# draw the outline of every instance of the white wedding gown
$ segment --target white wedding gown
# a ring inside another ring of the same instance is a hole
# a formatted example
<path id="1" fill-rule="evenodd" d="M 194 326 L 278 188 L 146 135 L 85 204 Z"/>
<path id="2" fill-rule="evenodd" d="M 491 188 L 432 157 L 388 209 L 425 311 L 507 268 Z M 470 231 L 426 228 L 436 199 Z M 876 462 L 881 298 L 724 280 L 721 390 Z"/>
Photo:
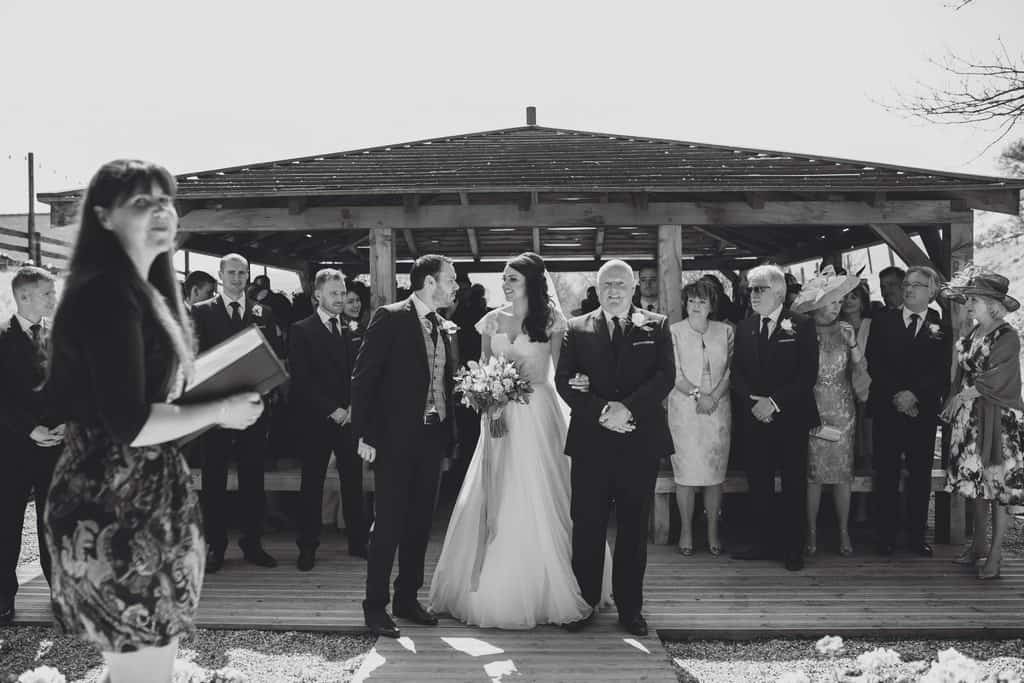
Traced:
<path id="1" fill-rule="evenodd" d="M 570 460 L 564 453 L 568 408 L 555 393 L 550 342 L 531 342 L 528 335 L 520 332 L 511 343 L 507 334 L 497 332 L 497 311 L 492 311 L 479 322 L 476 329 L 491 336 L 491 351 L 519 363 L 521 372 L 532 382 L 533 392 L 527 405 L 509 404 L 504 411 L 509 433 L 500 439 L 491 438 L 486 421 L 452 515 L 430 589 L 430 609 L 476 626 L 526 630 L 538 624 L 565 624 L 589 614 L 590 607 L 582 598 L 571 564 Z M 606 546 L 601 604 L 610 604 L 612 560 Z M 491 515 L 493 536 L 487 541 L 485 516 Z M 563 318 L 555 326 L 564 329 Z"/>

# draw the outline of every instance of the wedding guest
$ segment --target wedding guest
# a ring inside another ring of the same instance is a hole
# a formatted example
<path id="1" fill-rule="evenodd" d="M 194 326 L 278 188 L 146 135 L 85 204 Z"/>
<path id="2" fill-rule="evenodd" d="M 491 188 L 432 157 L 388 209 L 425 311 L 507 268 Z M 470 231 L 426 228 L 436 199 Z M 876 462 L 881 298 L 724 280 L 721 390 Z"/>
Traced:
<path id="1" fill-rule="evenodd" d="M 855 402 L 856 418 L 854 445 L 854 471 L 872 470 L 872 420 L 866 408 L 870 387 L 870 376 L 865 365 L 862 372 L 854 373 L 852 378 Z M 870 333 L 871 315 L 870 293 L 866 282 L 862 279 L 860 284 L 844 298 L 839 320 L 849 323 L 856 333 L 856 341 L 862 353 L 866 350 Z M 869 518 L 869 501 L 873 500 L 871 493 L 851 493 L 851 503 L 855 522 L 866 522 Z"/>
<path id="2" fill-rule="evenodd" d="M 214 428 L 200 438 L 203 464 L 203 515 L 208 546 L 207 572 L 214 573 L 221 569 L 228 541 L 227 522 L 229 512 L 227 486 L 228 462 L 237 461 L 239 508 L 243 532 L 239 542 L 245 561 L 264 567 L 274 567 L 278 562 L 262 548 L 261 540 L 265 503 L 263 461 L 268 446 L 267 439 L 269 416 L 265 415 L 241 432 Z M 242 255 L 232 253 L 221 258 L 219 269 L 222 292 L 213 298 L 195 305 L 192 309 L 200 353 L 207 350 L 251 325 L 257 325 L 279 357 L 283 355 L 282 341 L 277 332 L 273 310 L 245 295 L 249 273 L 249 263 Z"/>
<path id="3" fill-rule="evenodd" d="M 269 275 L 263 274 L 253 278 L 248 292 L 255 302 L 271 308 L 274 314 L 274 319 L 282 338 L 284 344 L 287 340 L 288 321 L 292 319 L 292 305 L 289 299 L 282 294 L 271 289 L 271 281 Z"/>
<path id="4" fill-rule="evenodd" d="M 883 302 L 873 302 L 872 312 L 899 310 L 903 304 L 903 282 L 907 272 L 897 266 L 889 266 L 879 272 L 879 281 Z"/>
<path id="5" fill-rule="evenodd" d="M 206 272 L 201 270 L 194 270 L 189 273 L 184 282 L 183 287 L 184 292 L 186 309 L 190 311 L 192 306 L 202 301 L 212 298 L 216 291 L 216 281 L 213 276 Z"/>
<path id="6" fill-rule="evenodd" d="M 856 430 L 856 412 L 852 377 L 866 372 L 863 351 L 857 341 L 855 329 L 848 323 L 839 320 L 840 312 L 848 295 L 861 284 L 856 276 L 836 275 L 831 265 L 826 267 L 821 274 L 805 283 L 792 308 L 794 312 L 811 316 L 815 324 L 818 342 L 818 374 L 814 389 L 815 402 L 822 426 L 811 431 L 808 440 L 807 529 L 806 554 L 813 557 L 817 552 L 817 522 L 823 485 L 831 485 L 839 533 L 839 555 L 852 556 L 853 548 L 849 532 L 849 518 L 852 480 L 854 471 L 854 449 Z"/>
<path id="7" fill-rule="evenodd" d="M 983 562 L 976 572 L 979 579 L 999 578 L 1005 536 L 1010 517 L 1007 506 L 1024 504 L 1024 402 L 1021 397 L 1020 342 L 1017 331 L 1005 320 L 1006 313 L 1019 310 L 1020 302 L 1008 295 L 1008 278 L 995 273 L 980 271 L 970 276 L 966 284 L 953 290 L 962 302 L 966 298 L 967 314 L 976 321 L 975 327 L 957 343 L 958 364 L 953 391 L 943 411 L 943 419 L 952 424 L 947 491 L 956 492 L 974 501 L 973 541 L 955 561 L 968 566 Z M 992 536 L 990 550 L 984 548 L 989 507 L 991 510 Z"/>
<path id="8" fill-rule="evenodd" d="M 586 290 L 585 297 L 581 302 L 578 310 L 577 315 L 584 315 L 593 311 L 600 307 L 600 303 L 597 294 L 596 286 L 589 286 Z"/>
<path id="9" fill-rule="evenodd" d="M 676 497 L 682 523 L 678 552 L 686 557 L 693 554 L 692 526 L 696 491 L 702 489 L 706 516 L 709 551 L 713 556 L 721 555 L 722 547 L 718 527 L 720 507 L 730 448 L 732 423 L 729 390 L 734 334 L 731 324 L 710 319 L 710 313 L 716 309 L 718 290 L 706 280 L 702 279 L 683 287 L 683 296 L 688 316 L 670 326 L 676 368 L 674 388 L 668 396 L 667 417 L 675 449 L 671 459 L 676 487 Z"/>
<path id="10" fill-rule="evenodd" d="M 640 267 L 638 273 L 638 297 L 634 303 L 645 310 L 659 313 L 659 275 L 657 266 L 653 264 L 645 264 Z"/>
<path id="11" fill-rule="evenodd" d="M 784 303 L 784 310 L 789 310 L 797 297 L 798 297 L 802 290 L 802 284 L 790 273 L 786 273 L 786 295 Z"/>
<path id="12" fill-rule="evenodd" d="M 301 571 L 310 571 L 315 563 L 315 553 L 320 541 L 321 515 L 324 481 L 328 464 L 333 450 L 341 486 L 342 506 L 350 555 L 365 558 L 368 529 L 362 511 L 362 461 L 357 454 L 350 426 L 350 385 L 353 360 L 349 340 L 351 331 L 341 318 L 347 302 L 344 274 L 334 269 L 322 269 L 315 275 L 314 286 L 319 306 L 316 313 L 292 326 L 290 338 L 291 401 L 298 444 L 302 453 L 302 471 L 300 488 L 297 543 L 300 551 L 296 566 Z"/>
<path id="13" fill-rule="evenodd" d="M 93 177 L 84 196 L 77 240 L 70 261 L 70 273 L 53 326 L 51 371 L 47 386 L 59 397 L 67 420 L 64 451 L 57 464 L 46 504 L 47 545 L 52 559 L 52 608 L 62 629 L 90 641 L 104 653 L 110 683 L 171 682 L 178 639 L 192 630 L 203 579 L 205 552 L 199 509 L 188 471 L 175 440 L 212 424 L 236 430 L 252 424 L 263 410 L 258 393 L 242 393 L 223 400 L 185 406 L 171 404 L 191 378 L 193 363 L 190 333 L 172 260 L 177 221 L 174 178 L 163 168 L 146 162 L 123 160 L 106 163 Z"/>
<path id="14" fill-rule="evenodd" d="M 757 540 L 753 546 L 734 555 L 738 559 L 750 560 L 783 558 L 787 570 L 796 571 L 803 569 L 803 549 L 807 471 L 807 433 L 819 424 L 813 389 L 818 373 L 818 348 L 813 322 L 801 314 L 784 311 L 783 304 L 786 294 L 786 281 L 781 269 L 770 264 L 753 268 L 748 275 L 751 304 L 756 314 L 741 322 L 737 329 L 731 379 L 732 389 L 743 408 L 737 417 L 742 432 L 752 509 L 757 518 L 753 526 Z M 775 472 L 781 470 L 782 493 L 777 502 L 774 490 Z"/>
<path id="15" fill-rule="evenodd" d="M 884 555 L 892 554 L 900 525 L 899 486 L 901 455 L 905 456 L 909 476 L 907 480 L 907 546 L 913 553 L 930 557 L 933 551 L 925 538 L 937 420 L 949 383 L 951 332 L 935 310 L 928 307 L 938 291 L 939 275 L 926 265 L 909 268 L 903 281 L 903 302 L 901 308 L 876 314 L 873 318 L 866 354 L 871 381 L 868 408 L 873 420 L 873 456 L 876 479 L 874 489 L 878 505 L 878 551 Z"/>
<path id="16" fill-rule="evenodd" d="M 0 626 L 13 620 L 18 582 L 16 571 L 21 549 L 23 525 L 29 495 L 34 500 L 40 563 L 47 582 L 51 580 L 51 557 L 46 545 L 44 529 L 45 502 L 54 467 L 60 454 L 65 428 L 61 422 L 48 387 L 41 387 L 47 374 L 51 318 L 56 304 L 55 277 L 42 268 L 27 266 L 19 269 L 10 282 L 17 312 L 9 319 L 0 324 L 0 379 L 3 385 L 0 391 L 0 440 L 4 445 L 4 472 L 0 480 Z"/>

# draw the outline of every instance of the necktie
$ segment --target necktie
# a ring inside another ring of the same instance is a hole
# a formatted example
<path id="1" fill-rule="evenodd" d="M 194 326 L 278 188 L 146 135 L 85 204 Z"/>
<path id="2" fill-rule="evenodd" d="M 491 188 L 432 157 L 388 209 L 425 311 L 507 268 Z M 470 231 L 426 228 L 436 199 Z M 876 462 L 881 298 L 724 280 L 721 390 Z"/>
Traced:
<path id="1" fill-rule="evenodd" d="M 909 339 L 913 340 L 915 338 L 917 330 L 917 324 L 920 316 L 913 312 L 910 316 L 910 321 L 907 327 L 907 332 Z"/>
<path id="2" fill-rule="evenodd" d="M 240 329 L 242 320 L 240 313 L 240 306 L 239 302 L 230 302 L 230 306 L 232 310 L 231 319 L 232 324 L 235 329 Z"/>
<path id="3" fill-rule="evenodd" d="M 335 317 L 331 317 L 328 319 L 331 329 L 331 334 L 336 337 L 340 337 L 340 333 L 338 325 L 338 319 Z"/>
<path id="4" fill-rule="evenodd" d="M 36 382 L 40 382 L 45 378 L 46 370 L 46 354 L 43 348 L 41 333 L 41 324 L 37 323 L 30 326 L 34 356 L 33 361 L 33 370 Z"/>
<path id="5" fill-rule="evenodd" d="M 613 326 L 612 339 L 612 346 L 617 356 L 621 344 L 623 336 L 619 317 L 615 316 L 612 319 Z"/>
<path id="6" fill-rule="evenodd" d="M 438 318 L 436 312 L 431 312 L 426 315 L 426 319 L 430 322 L 431 326 L 431 337 L 433 344 L 437 345 L 438 329 Z"/>
<path id="7" fill-rule="evenodd" d="M 33 343 L 37 349 L 40 347 L 40 342 L 41 324 L 37 323 L 30 326 L 30 330 L 32 338 Z"/>
<path id="8" fill-rule="evenodd" d="M 770 337 L 770 332 L 769 327 L 771 318 L 767 317 L 762 318 L 762 322 L 758 339 L 758 347 L 763 356 L 767 348 Z"/>

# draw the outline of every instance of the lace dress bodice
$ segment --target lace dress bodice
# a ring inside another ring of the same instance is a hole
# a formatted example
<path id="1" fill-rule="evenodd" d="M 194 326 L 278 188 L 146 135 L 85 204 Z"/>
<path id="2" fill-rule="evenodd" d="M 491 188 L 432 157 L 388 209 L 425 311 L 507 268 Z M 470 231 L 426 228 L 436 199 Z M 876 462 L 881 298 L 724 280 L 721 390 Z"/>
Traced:
<path id="1" fill-rule="evenodd" d="M 483 335 L 488 335 L 491 340 L 491 354 L 502 355 L 520 365 L 520 373 L 535 386 L 553 383 L 553 374 L 551 341 L 541 342 L 531 341 L 527 333 L 518 331 L 514 337 L 509 333 L 500 330 L 499 316 L 507 314 L 508 307 L 489 312 L 477 324 L 477 330 Z M 563 316 L 557 311 L 551 329 L 552 334 L 566 330 L 566 322 Z"/>

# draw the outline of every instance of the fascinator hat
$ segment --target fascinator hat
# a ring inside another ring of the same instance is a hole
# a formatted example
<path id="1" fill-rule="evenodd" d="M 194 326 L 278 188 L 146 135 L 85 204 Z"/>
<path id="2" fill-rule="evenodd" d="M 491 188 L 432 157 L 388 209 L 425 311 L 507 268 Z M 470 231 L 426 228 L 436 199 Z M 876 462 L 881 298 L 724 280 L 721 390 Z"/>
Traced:
<path id="1" fill-rule="evenodd" d="M 977 266 L 969 265 L 954 276 L 953 280 L 941 291 L 948 298 L 958 303 L 964 303 L 969 296 L 978 296 L 990 298 L 1002 303 L 1008 312 L 1013 312 L 1020 308 L 1020 302 L 1008 294 L 1009 282 L 1007 278 L 1001 275 Z"/>
<path id="2" fill-rule="evenodd" d="M 840 300 L 860 285 L 860 279 L 854 275 L 836 275 L 833 266 L 827 266 L 814 278 L 804 283 L 803 288 L 791 307 L 794 312 L 804 314 L 823 307 Z"/>

